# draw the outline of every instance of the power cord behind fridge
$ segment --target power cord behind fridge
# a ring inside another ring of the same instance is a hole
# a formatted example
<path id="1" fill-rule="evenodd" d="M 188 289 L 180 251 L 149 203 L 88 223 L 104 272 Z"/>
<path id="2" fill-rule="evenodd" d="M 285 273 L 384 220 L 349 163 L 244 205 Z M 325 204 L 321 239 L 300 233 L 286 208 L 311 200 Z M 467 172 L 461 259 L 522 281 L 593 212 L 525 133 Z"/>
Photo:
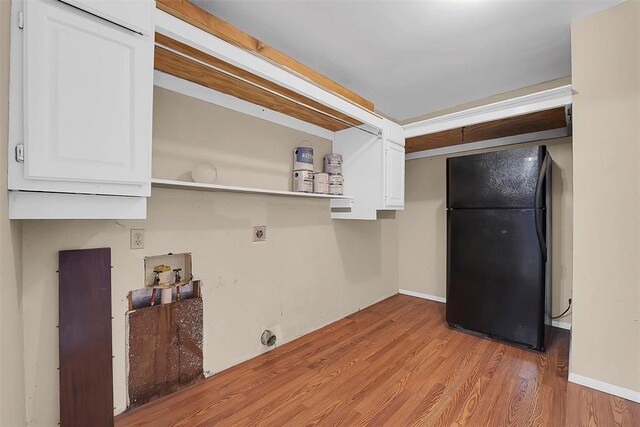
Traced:
<path id="1" fill-rule="evenodd" d="M 570 297 L 568 300 L 568 306 L 566 310 L 559 315 L 557 316 L 552 316 L 551 319 L 557 319 L 563 317 L 570 309 L 572 304 L 572 300 Z"/>

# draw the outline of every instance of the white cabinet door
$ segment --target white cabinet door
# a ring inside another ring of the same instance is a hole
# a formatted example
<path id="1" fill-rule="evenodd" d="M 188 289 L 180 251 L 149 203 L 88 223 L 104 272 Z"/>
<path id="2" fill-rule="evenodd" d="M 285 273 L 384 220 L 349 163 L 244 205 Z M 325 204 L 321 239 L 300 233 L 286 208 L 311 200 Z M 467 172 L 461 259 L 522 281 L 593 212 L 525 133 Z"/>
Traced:
<path id="1" fill-rule="evenodd" d="M 390 141 L 386 141 L 385 156 L 385 207 L 388 209 L 404 209 L 404 204 L 405 167 L 405 147 Z"/>
<path id="2" fill-rule="evenodd" d="M 150 34 L 153 32 L 152 23 L 152 17 L 155 7 L 155 1 L 151 0 L 62 0 L 62 1 L 101 17 L 124 27 L 143 34 Z"/>
<path id="3" fill-rule="evenodd" d="M 353 200 L 331 200 L 332 219 L 349 219 L 376 220 L 382 191 L 384 161 L 383 156 L 383 139 L 377 136 L 363 131 L 357 128 L 351 128 L 335 132 L 332 148 L 333 153 L 341 154 L 343 159 L 344 195 L 353 196 Z"/>
<path id="4" fill-rule="evenodd" d="M 51 191 L 51 181 L 62 182 L 53 191 L 74 191 L 74 186 L 65 183 L 97 183 L 148 186 L 151 176 L 151 141 L 153 70 L 153 44 L 149 37 L 137 34 L 58 2 L 49 0 L 30 0 L 25 2 L 24 53 L 24 128 L 25 160 L 24 177 L 28 180 L 50 181 L 43 184 L 42 191 Z M 145 195 L 130 191 L 116 190 L 105 192 L 111 194 Z"/>

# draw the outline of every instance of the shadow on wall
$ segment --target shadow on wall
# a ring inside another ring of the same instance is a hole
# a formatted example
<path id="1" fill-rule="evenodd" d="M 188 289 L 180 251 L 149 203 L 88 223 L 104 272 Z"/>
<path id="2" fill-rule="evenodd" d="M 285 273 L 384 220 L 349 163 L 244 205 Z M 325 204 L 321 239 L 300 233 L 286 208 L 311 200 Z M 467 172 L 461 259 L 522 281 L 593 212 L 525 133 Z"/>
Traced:
<path id="1" fill-rule="evenodd" d="M 364 284 L 380 276 L 381 272 L 382 259 L 380 250 L 382 242 L 381 221 L 341 220 L 332 220 L 334 233 L 339 253 L 339 263 L 347 281 L 355 285 Z M 356 247 L 353 242 L 361 242 Z M 362 268 L 367 264 L 370 268 Z M 330 275 L 326 278 L 330 280 Z"/>
<path id="2" fill-rule="evenodd" d="M 562 283 L 572 283 L 570 264 L 562 259 L 563 254 L 560 248 L 564 248 L 572 245 L 572 239 L 571 235 L 561 231 L 572 227 L 572 224 L 566 220 L 566 215 L 572 213 L 566 212 L 567 208 L 564 203 L 558 203 L 558 197 L 570 191 L 569 184 L 566 175 L 566 170 L 562 169 L 554 159 L 552 167 L 553 192 L 554 196 L 552 203 L 552 226 L 554 231 L 552 233 L 552 258 L 553 262 L 552 283 L 552 315 L 560 314 L 566 308 L 563 304 L 566 292 L 560 285 Z M 560 318 L 559 321 L 564 321 L 564 318 Z"/>
<path id="3" fill-rule="evenodd" d="M 430 294 L 444 296 L 446 277 L 446 161 L 441 157 L 433 157 L 407 162 L 407 188 L 405 197 L 406 205 L 405 211 L 400 214 L 401 226 L 404 230 L 401 239 L 407 239 L 414 242 L 409 248 L 405 248 L 407 257 L 413 261 L 409 264 L 401 265 L 401 275 L 404 269 L 420 270 L 418 276 L 408 275 L 407 279 L 411 281 L 416 280 L 433 282 L 435 276 L 435 283 L 431 283 L 429 292 L 419 291 Z M 406 288 L 408 281 L 400 284 L 400 288 Z"/>

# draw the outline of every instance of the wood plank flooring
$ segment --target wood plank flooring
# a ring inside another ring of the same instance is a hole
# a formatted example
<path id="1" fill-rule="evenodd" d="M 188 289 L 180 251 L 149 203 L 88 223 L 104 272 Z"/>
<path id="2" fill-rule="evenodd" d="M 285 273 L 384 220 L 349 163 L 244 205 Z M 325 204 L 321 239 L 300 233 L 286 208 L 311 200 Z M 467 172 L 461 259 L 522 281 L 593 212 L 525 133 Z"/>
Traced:
<path id="1" fill-rule="evenodd" d="M 228 426 L 335 425 L 444 426 L 640 426 L 640 404 L 567 382 L 569 334 L 555 328 L 549 350 L 544 355 L 451 330 L 445 324 L 443 304 L 401 295 L 396 295 L 267 353 L 219 373 L 200 383 L 117 417 L 115 426 Z"/>

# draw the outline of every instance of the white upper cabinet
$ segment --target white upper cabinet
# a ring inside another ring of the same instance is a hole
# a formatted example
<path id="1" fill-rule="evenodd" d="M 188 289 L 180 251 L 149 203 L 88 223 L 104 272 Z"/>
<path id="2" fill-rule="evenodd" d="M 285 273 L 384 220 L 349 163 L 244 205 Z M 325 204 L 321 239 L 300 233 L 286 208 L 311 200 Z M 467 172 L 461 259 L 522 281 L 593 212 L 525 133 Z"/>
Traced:
<path id="1" fill-rule="evenodd" d="M 152 23 L 152 18 L 155 7 L 155 1 L 151 0 L 63 0 L 64 2 L 115 23 L 136 32 L 143 34 L 152 34 L 154 30 Z"/>
<path id="2" fill-rule="evenodd" d="M 138 34 L 74 8 L 53 0 L 29 0 L 24 3 L 23 78 L 23 124 L 24 164 L 22 174 L 14 164 L 10 169 L 10 189 L 21 190 L 136 196 L 150 195 L 152 123 L 153 63 L 153 37 Z"/>
<path id="3" fill-rule="evenodd" d="M 403 128 L 399 125 L 385 119 L 384 143 L 383 192 L 383 209 L 395 210 L 404 209 L 405 169 L 405 141 Z"/>
<path id="4" fill-rule="evenodd" d="M 384 205 L 385 209 L 404 209 L 405 159 L 405 148 L 401 145 L 387 140 L 385 154 L 385 175 L 384 192 L 385 196 Z"/>
<path id="5" fill-rule="evenodd" d="M 353 200 L 331 200 L 332 219 L 350 219 L 373 220 L 377 219 L 378 210 L 404 210 L 405 168 L 405 146 L 404 132 L 401 126 L 385 119 L 383 128 L 379 134 L 367 132 L 357 128 L 353 128 L 336 132 L 333 143 L 333 152 L 343 155 L 344 194 L 353 197 Z"/>
<path id="6" fill-rule="evenodd" d="M 349 219 L 376 220 L 380 202 L 383 163 L 383 159 L 381 147 L 383 142 L 382 137 L 376 134 L 363 131 L 356 127 L 336 132 L 333 142 L 333 153 L 341 154 L 343 159 L 344 192 L 345 196 L 352 196 L 353 200 L 331 200 L 332 219 Z"/>

